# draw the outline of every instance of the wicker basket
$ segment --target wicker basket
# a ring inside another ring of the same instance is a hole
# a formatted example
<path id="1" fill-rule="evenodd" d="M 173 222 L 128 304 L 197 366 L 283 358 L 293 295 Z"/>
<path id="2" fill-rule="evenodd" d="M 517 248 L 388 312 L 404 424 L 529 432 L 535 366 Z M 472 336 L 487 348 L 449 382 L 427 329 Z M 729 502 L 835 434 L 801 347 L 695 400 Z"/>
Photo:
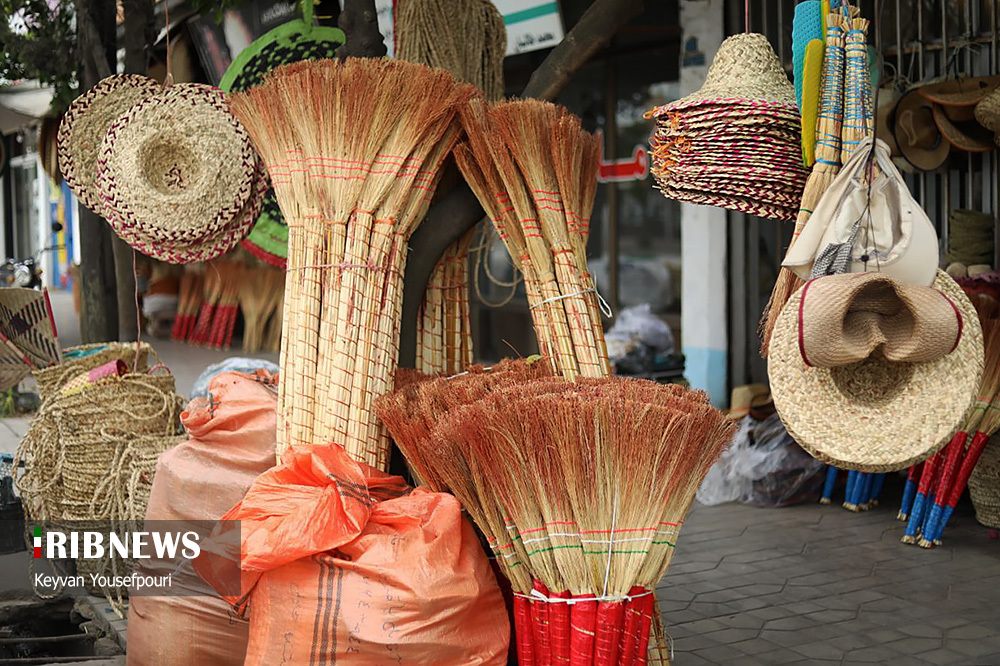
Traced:
<path id="1" fill-rule="evenodd" d="M 152 349 L 150 345 L 142 343 L 139 352 L 138 365 L 133 369 L 136 359 L 136 345 L 132 343 L 111 342 L 76 346 L 65 349 L 63 353 L 64 363 L 34 371 L 34 375 L 43 401 L 50 395 L 54 394 L 69 380 L 79 374 L 118 359 L 122 360 L 128 365 L 130 370 L 142 372 L 148 367 L 148 357 Z"/>
<path id="2" fill-rule="evenodd" d="M 987 444 L 970 478 L 968 485 L 971 497 L 976 513 L 976 520 L 983 525 L 992 528 L 1000 528 L 1000 434 L 996 434 Z"/>

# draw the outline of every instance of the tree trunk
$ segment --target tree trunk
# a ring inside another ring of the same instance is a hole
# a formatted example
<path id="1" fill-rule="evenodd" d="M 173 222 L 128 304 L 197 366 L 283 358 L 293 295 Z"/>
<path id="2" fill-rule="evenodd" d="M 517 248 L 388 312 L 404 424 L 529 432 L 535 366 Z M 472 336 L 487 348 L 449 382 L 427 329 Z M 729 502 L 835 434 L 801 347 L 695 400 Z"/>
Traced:
<path id="1" fill-rule="evenodd" d="M 116 339 L 118 332 L 118 315 L 114 259 L 112 247 L 112 233 L 109 226 L 100 216 L 81 206 L 79 220 L 81 256 L 80 276 L 81 284 L 81 308 L 80 329 L 82 341 L 86 343 L 102 342 Z M 82 90 L 88 90 L 110 71 L 114 71 L 116 35 L 116 8 L 114 0 L 75 0 L 79 30 L 79 50 L 83 66 L 80 73 Z"/>
<path id="2" fill-rule="evenodd" d="M 120 340 L 135 340 L 139 333 L 139 323 L 136 302 L 136 287 L 133 260 L 134 250 L 112 231 L 112 239 L 117 290 L 118 324 L 118 336 Z M 125 73 L 147 74 L 147 48 L 152 41 L 153 9 L 152 0 L 123 0 L 124 22 L 124 55 Z"/>
<path id="3" fill-rule="evenodd" d="M 338 25 L 345 34 L 345 42 L 337 51 L 337 56 L 342 59 L 349 57 L 384 57 L 387 53 L 387 48 L 377 22 L 377 13 L 374 0 L 345 0 L 344 5 L 338 20 Z"/>

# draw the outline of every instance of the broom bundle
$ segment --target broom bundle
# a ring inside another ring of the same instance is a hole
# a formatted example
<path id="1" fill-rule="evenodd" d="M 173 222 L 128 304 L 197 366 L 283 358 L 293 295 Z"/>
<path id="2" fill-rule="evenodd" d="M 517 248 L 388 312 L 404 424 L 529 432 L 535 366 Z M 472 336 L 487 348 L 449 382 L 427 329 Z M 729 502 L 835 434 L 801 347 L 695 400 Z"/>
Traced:
<path id="1" fill-rule="evenodd" d="M 586 244 L 589 233 L 589 220 L 596 190 L 600 150 L 598 137 L 583 131 L 579 120 L 561 107 L 534 100 L 514 101 L 488 105 L 475 98 L 463 107 L 461 117 L 469 140 L 456 148 L 455 154 L 460 170 L 486 210 L 506 248 L 522 272 L 541 354 L 552 359 L 556 370 L 565 377 L 599 377 L 611 374 L 600 316 L 602 305 L 586 263 Z"/>
<path id="2" fill-rule="evenodd" d="M 430 276 L 418 317 L 416 363 L 417 369 L 425 373 L 442 372 L 454 374 L 474 363 L 468 291 L 469 283 L 469 250 L 476 230 L 471 230 L 447 249 Z"/>
<path id="3" fill-rule="evenodd" d="M 264 341 L 267 325 L 278 306 L 280 296 L 284 283 L 284 272 L 263 266 L 259 266 L 246 272 L 239 288 L 239 306 L 244 315 L 245 325 L 243 337 L 243 351 L 254 352 L 264 349 Z"/>
<path id="4" fill-rule="evenodd" d="M 260 86 L 230 97 L 231 110 L 243 122 L 268 166 L 279 204 L 289 225 L 289 257 L 283 309 L 281 350 L 284 366 L 279 389 L 278 450 L 337 441 L 355 458 L 382 469 L 388 464 L 389 445 L 372 411 L 372 400 L 390 388 L 398 351 L 398 332 L 407 241 L 426 211 L 440 175 L 440 167 L 460 132 L 454 120 L 458 107 L 475 93 L 472 87 L 457 84 L 448 72 L 397 61 L 366 59 L 305 61 L 275 69 Z"/>
<path id="5" fill-rule="evenodd" d="M 207 266 L 202 283 L 201 300 L 197 316 L 187 336 L 187 340 L 199 344 L 207 342 L 211 332 L 216 310 L 222 295 L 224 287 L 223 274 L 224 269 L 219 268 L 221 262 L 210 262 Z"/>
<path id="6" fill-rule="evenodd" d="M 186 341 L 192 332 L 196 322 L 196 317 L 200 309 L 204 284 L 204 272 L 200 270 L 194 270 L 190 264 L 185 266 L 185 271 L 181 276 L 177 312 L 171 333 L 171 339 L 178 341 Z"/>
<path id="7" fill-rule="evenodd" d="M 434 412 L 437 416 L 406 432 L 406 423 L 387 421 L 395 439 L 407 441 L 408 458 L 415 453 L 441 486 L 456 494 L 487 538 L 515 592 L 515 626 L 519 663 L 538 665 L 645 664 L 655 605 L 652 590 L 669 565 L 678 531 L 700 481 L 730 437 L 732 427 L 721 413 L 710 407 L 704 394 L 642 381 L 610 378 L 571 382 L 555 377 L 493 379 L 487 391 L 476 380 L 492 373 L 478 373 L 452 392 L 446 378 L 413 383 L 381 403 L 400 417 L 420 402 L 424 391 L 434 400 L 458 406 Z"/>
<path id="8" fill-rule="evenodd" d="M 850 20 L 839 13 L 831 13 L 827 15 L 821 98 L 816 131 L 815 150 L 816 160 L 805 186 L 791 243 L 795 242 L 810 218 L 813 210 L 835 178 L 841 167 L 841 137 L 844 118 L 845 92 L 845 49 L 846 33 L 850 26 Z M 761 338 L 761 356 L 766 358 L 773 328 L 780 312 L 789 299 L 802 285 L 802 280 L 786 268 L 782 267 L 762 315 L 758 332 Z M 867 72 L 867 62 L 863 67 Z"/>

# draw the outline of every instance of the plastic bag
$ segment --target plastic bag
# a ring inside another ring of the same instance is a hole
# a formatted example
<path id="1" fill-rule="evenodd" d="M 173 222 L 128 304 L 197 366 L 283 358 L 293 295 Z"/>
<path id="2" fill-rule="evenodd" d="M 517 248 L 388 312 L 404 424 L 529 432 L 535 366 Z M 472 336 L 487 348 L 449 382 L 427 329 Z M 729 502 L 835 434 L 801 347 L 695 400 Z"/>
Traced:
<path id="1" fill-rule="evenodd" d="M 264 370 L 263 377 L 277 375 L 279 371 L 279 366 L 272 362 L 264 359 L 237 357 L 232 357 L 206 367 L 195 381 L 190 395 L 192 399 L 198 397 L 206 397 L 209 392 L 209 386 L 212 379 L 224 372 L 234 372 L 252 375 Z"/>
<path id="2" fill-rule="evenodd" d="M 240 544 L 222 539 L 206 546 L 194 564 L 200 575 L 221 590 L 230 584 L 219 578 L 227 569 L 219 558 L 240 561 L 243 572 L 240 598 L 230 599 L 239 606 L 249 599 L 251 627 L 246 666 L 308 666 L 314 663 L 464 665 L 505 666 L 509 641 L 509 626 L 504 602 L 489 564 L 470 524 L 462 517 L 459 503 L 451 495 L 406 487 L 401 478 L 384 474 L 350 459 L 340 446 L 329 446 L 307 451 L 288 451 L 282 465 L 260 476 L 243 501 L 223 518 L 242 521 Z"/>
<path id="3" fill-rule="evenodd" d="M 674 353 L 675 345 L 672 332 L 668 324 L 658 317 L 652 314 L 650 304 L 645 303 L 639 305 L 623 309 L 619 314 L 614 324 L 605 336 L 609 338 L 623 338 L 638 341 L 650 348 L 655 355 L 668 355 Z"/>
<path id="4" fill-rule="evenodd" d="M 193 521 L 216 520 L 242 499 L 256 477 L 275 464 L 276 398 L 274 392 L 258 379 L 227 371 L 211 381 L 211 398 L 194 399 L 180 417 L 189 434 L 189 440 L 160 455 L 146 515 L 147 520 Z M 234 613 L 229 602 L 218 597 L 202 596 L 181 596 L 159 597 L 133 596 L 130 601 L 127 666 L 188 666 L 194 664 L 211 664 L 215 666 L 243 666 L 250 624 Z M 183 584 L 184 577 L 177 577 L 178 584 Z"/>
<path id="5" fill-rule="evenodd" d="M 780 507 L 815 499 L 823 480 L 825 464 L 815 459 L 799 447 L 785 429 L 776 414 L 759 421 L 748 416 L 741 419 L 731 445 L 709 471 L 695 497 L 701 504 L 712 505 L 730 502 L 738 502 L 760 506 Z"/>

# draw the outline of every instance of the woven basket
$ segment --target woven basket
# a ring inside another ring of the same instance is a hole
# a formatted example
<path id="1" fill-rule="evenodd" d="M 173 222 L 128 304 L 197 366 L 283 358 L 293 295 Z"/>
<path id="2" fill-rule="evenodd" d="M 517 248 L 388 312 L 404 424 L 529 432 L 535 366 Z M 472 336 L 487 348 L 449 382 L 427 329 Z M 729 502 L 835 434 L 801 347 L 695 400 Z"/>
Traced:
<path id="1" fill-rule="evenodd" d="M 68 348 L 63 352 L 64 360 L 61 364 L 33 371 L 43 401 L 49 396 L 58 393 L 65 383 L 77 375 L 115 360 L 123 360 L 131 370 L 141 372 L 147 369 L 148 357 L 152 349 L 150 345 L 142 343 L 139 352 L 138 367 L 133 367 L 136 359 L 136 345 L 132 343 L 109 342 L 76 346 Z"/>
<path id="2" fill-rule="evenodd" d="M 993 436 L 985 447 L 968 483 L 970 494 L 976 513 L 976 518 L 978 522 L 987 527 L 1000 529 L 1000 434 Z"/>

